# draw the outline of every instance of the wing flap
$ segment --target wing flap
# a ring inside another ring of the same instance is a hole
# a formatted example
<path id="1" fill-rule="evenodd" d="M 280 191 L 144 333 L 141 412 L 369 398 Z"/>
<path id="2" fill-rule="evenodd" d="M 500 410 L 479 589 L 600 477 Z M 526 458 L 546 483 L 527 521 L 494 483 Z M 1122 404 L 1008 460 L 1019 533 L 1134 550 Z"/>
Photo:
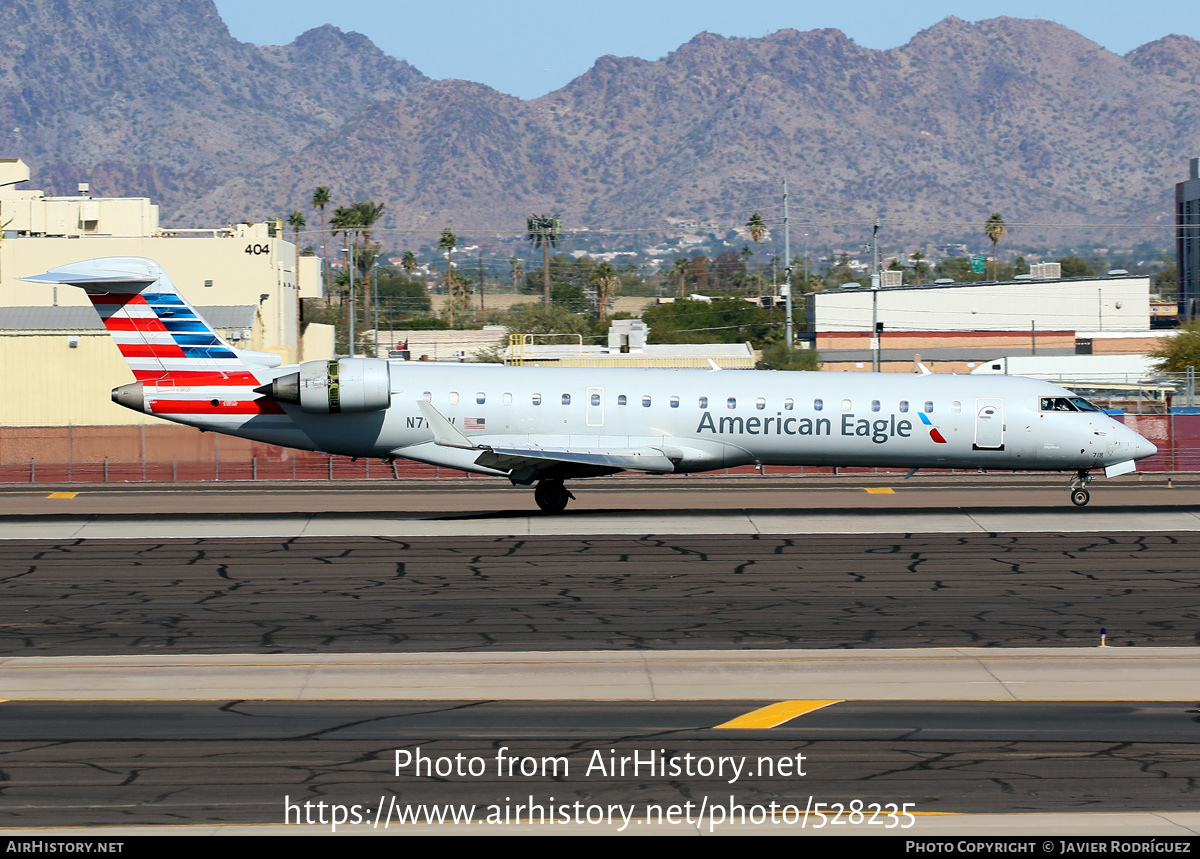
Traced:
<path id="1" fill-rule="evenodd" d="M 544 468 L 556 463 L 566 463 L 636 471 L 669 473 L 674 471 L 674 463 L 660 450 L 651 448 L 633 449 L 626 448 L 612 449 L 559 449 L 531 447 L 489 447 L 475 460 L 476 464 L 489 468 L 509 471 L 525 466 Z"/>

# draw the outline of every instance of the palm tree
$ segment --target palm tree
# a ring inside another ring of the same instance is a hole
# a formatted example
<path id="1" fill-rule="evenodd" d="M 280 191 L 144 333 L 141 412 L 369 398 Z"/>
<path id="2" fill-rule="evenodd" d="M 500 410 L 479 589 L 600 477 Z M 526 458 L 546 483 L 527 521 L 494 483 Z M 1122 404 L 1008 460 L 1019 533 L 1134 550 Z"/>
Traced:
<path id="1" fill-rule="evenodd" d="M 525 273 L 523 263 L 521 259 L 514 255 L 509 261 L 510 267 L 510 274 L 513 285 L 514 294 L 519 293 L 519 284 L 523 282 Z"/>
<path id="2" fill-rule="evenodd" d="M 325 217 L 324 208 L 330 201 L 330 193 L 328 187 L 320 186 L 315 189 L 312 200 L 312 207 L 320 209 L 322 228 L 322 248 L 324 281 L 326 285 L 326 303 L 329 304 L 329 285 L 330 279 L 326 237 Z"/>
<path id="3" fill-rule="evenodd" d="M 452 258 L 453 250 L 457 243 L 457 238 L 447 226 L 442 232 L 438 247 L 447 251 L 448 262 L 446 278 L 449 314 L 451 325 L 454 320 L 454 305 L 455 299 L 453 283 L 453 267 Z"/>
<path id="4" fill-rule="evenodd" d="M 415 255 L 410 251 L 405 251 L 400 262 L 401 267 L 406 273 L 411 280 L 414 273 L 418 267 L 418 264 Z"/>
<path id="5" fill-rule="evenodd" d="M 759 246 L 761 241 L 768 233 L 767 225 L 759 213 L 756 212 L 746 224 L 746 228 L 749 232 L 752 239 L 755 243 L 756 277 L 758 288 L 758 295 L 762 297 L 761 267 L 759 257 Z"/>
<path id="6" fill-rule="evenodd" d="M 924 256 L 922 252 L 918 251 L 912 254 L 911 258 L 914 262 L 916 283 L 918 284 L 922 283 L 923 265 Z"/>
<path id="7" fill-rule="evenodd" d="M 293 231 L 294 243 L 296 249 L 295 278 L 297 324 L 299 328 L 302 320 L 302 307 L 300 285 L 300 261 L 301 251 L 299 243 L 299 232 L 307 224 L 302 212 L 293 209 L 287 220 Z M 300 338 L 297 342 L 297 362 L 301 360 Z"/>
<path id="8" fill-rule="evenodd" d="M 551 290 L 549 264 L 551 247 L 556 247 L 561 237 L 561 224 L 558 215 L 532 215 L 527 220 L 527 239 L 535 248 L 542 247 L 544 259 L 543 277 L 544 281 L 544 306 L 549 309 L 551 302 Z"/>
<path id="9" fill-rule="evenodd" d="M 679 281 L 680 299 L 685 298 L 685 280 L 690 267 L 689 262 L 684 256 L 676 258 L 669 273 L 679 276 Z"/>
<path id="10" fill-rule="evenodd" d="M 371 228 L 383 216 L 384 204 L 377 204 L 372 201 L 359 201 L 352 204 L 351 209 L 360 228 L 363 236 L 361 245 L 362 253 L 358 258 L 363 261 L 358 265 L 363 273 L 364 299 L 364 323 L 368 323 L 370 318 L 371 298 L 371 290 L 370 279 L 366 275 L 370 268 L 365 264 L 366 252 L 371 243 Z"/>
<path id="11" fill-rule="evenodd" d="M 993 243 L 993 280 L 997 280 L 997 247 L 1000 240 L 1003 239 L 1007 231 L 1004 221 L 1000 214 L 993 212 L 985 224 L 984 231 L 987 236 Z"/>
<path id="12" fill-rule="evenodd" d="M 596 298 L 597 318 L 598 324 L 602 324 L 605 318 L 606 309 L 611 296 L 615 293 L 620 286 L 620 278 L 609 262 L 603 262 L 592 272 L 592 277 L 596 290 Z"/>

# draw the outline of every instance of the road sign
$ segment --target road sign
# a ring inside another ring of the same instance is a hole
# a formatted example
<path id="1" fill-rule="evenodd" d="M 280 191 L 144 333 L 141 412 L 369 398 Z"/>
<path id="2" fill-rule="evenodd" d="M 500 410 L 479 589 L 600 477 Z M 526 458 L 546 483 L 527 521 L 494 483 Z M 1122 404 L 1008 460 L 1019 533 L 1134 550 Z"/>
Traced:
<path id="1" fill-rule="evenodd" d="M 986 257 L 980 253 L 971 257 L 971 269 L 972 273 L 985 273 Z"/>

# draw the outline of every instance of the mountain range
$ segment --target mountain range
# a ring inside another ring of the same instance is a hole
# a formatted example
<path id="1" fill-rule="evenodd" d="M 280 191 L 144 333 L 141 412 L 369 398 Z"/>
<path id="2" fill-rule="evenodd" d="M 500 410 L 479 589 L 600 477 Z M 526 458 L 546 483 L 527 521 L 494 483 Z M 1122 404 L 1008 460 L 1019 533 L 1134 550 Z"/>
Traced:
<path id="1" fill-rule="evenodd" d="M 1174 184 L 1187 176 L 1187 159 L 1200 153 L 1200 42 L 1171 34 L 1120 57 L 1056 22 L 1001 17 L 973 23 L 949 17 L 892 50 L 863 49 L 837 30 L 782 30 L 763 38 L 727 38 L 704 32 L 659 61 L 604 56 L 566 87 L 527 102 L 466 80 L 431 80 L 403 60 L 387 56 L 366 37 L 327 26 L 308 31 L 286 46 L 257 46 L 233 40 L 210 0 L 56 0 L 11 0 L 0 9 L 0 157 L 24 157 L 34 169 L 34 185 L 61 194 L 88 180 L 97 194 L 154 197 L 168 226 L 205 226 L 303 211 L 315 223 L 309 204 L 316 185 L 330 186 L 335 205 L 366 198 L 385 203 L 384 227 L 426 241 L 448 225 L 457 232 L 518 231 L 532 212 L 560 212 L 566 229 L 646 231 L 694 220 L 741 225 L 755 209 L 778 221 L 780 180 L 789 178 L 794 223 L 816 237 L 860 239 L 880 217 L 890 238 L 913 242 L 978 235 L 991 211 L 1003 213 L 1013 240 L 1127 245 L 1146 239 L 1170 245 Z M 1159 229 L 1128 229 L 1121 224 L 1159 224 Z"/>

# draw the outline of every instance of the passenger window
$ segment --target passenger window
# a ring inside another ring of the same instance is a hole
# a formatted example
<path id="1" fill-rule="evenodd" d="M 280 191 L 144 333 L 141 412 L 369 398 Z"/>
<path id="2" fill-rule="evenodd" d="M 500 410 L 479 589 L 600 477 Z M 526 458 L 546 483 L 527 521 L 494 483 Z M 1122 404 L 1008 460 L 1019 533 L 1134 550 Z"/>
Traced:
<path id="1" fill-rule="evenodd" d="M 727 409 L 736 409 L 736 397 L 729 397 L 727 401 Z"/>
<path id="2" fill-rule="evenodd" d="M 924 405 L 924 411 L 927 413 L 933 413 L 934 409 L 934 405 L 932 401 L 926 401 Z"/>
<path id="3" fill-rule="evenodd" d="M 532 396 L 532 404 L 535 406 L 540 406 L 542 402 L 542 395 L 539 393 L 534 393 Z"/>
<path id="4" fill-rule="evenodd" d="M 571 395 L 564 393 L 562 396 L 561 401 L 563 405 L 570 405 L 571 401 Z"/>
<path id="5" fill-rule="evenodd" d="M 961 412 L 961 401 L 952 401 L 951 406 L 951 412 L 956 414 Z"/>
<path id="6" fill-rule="evenodd" d="M 908 401 L 902 400 L 899 404 L 899 411 L 902 413 L 907 413 L 909 409 L 909 405 Z"/>
<path id="7" fill-rule="evenodd" d="M 814 411 L 823 411 L 823 400 L 818 398 L 814 400 Z"/>
<path id="8" fill-rule="evenodd" d="M 601 401 L 600 394 L 596 393 L 592 393 L 590 398 L 590 402 L 592 406 L 599 406 Z"/>
<path id="9" fill-rule="evenodd" d="M 627 399 L 626 395 L 618 395 L 617 402 L 618 406 L 627 406 Z"/>
<path id="10" fill-rule="evenodd" d="M 478 392 L 476 395 L 476 400 L 477 404 L 485 404 L 486 398 L 485 394 L 482 392 Z"/>
<path id="11" fill-rule="evenodd" d="M 852 403 L 850 399 L 843 399 L 841 402 L 841 407 L 843 412 L 850 412 L 852 409 Z"/>
<path id="12" fill-rule="evenodd" d="M 871 404 L 871 410 L 874 412 L 879 412 L 881 409 L 881 403 L 877 400 L 873 400 Z"/>
<path id="13" fill-rule="evenodd" d="M 756 399 L 756 409 L 760 410 L 764 410 L 766 406 L 765 398 L 760 397 Z"/>
<path id="14" fill-rule="evenodd" d="M 512 394 L 507 392 L 503 394 L 502 400 L 502 404 L 507 406 L 512 404 Z"/>
<path id="15" fill-rule="evenodd" d="M 787 398 L 784 402 L 784 410 L 793 410 L 794 406 L 794 402 L 791 398 Z"/>
<path id="16" fill-rule="evenodd" d="M 644 395 L 642 399 L 642 403 L 643 407 L 647 407 L 647 408 L 651 406 L 651 397 L 648 395 Z"/>
<path id="17" fill-rule="evenodd" d="M 459 396 L 458 392 L 449 392 L 449 404 L 454 405 L 458 404 L 459 400 Z"/>
<path id="18" fill-rule="evenodd" d="M 700 396 L 698 403 L 700 409 L 708 409 L 708 398 L 705 396 Z"/>
<path id="19" fill-rule="evenodd" d="M 670 399 L 670 408 L 678 408 L 680 404 L 680 400 L 678 396 L 672 396 Z"/>

